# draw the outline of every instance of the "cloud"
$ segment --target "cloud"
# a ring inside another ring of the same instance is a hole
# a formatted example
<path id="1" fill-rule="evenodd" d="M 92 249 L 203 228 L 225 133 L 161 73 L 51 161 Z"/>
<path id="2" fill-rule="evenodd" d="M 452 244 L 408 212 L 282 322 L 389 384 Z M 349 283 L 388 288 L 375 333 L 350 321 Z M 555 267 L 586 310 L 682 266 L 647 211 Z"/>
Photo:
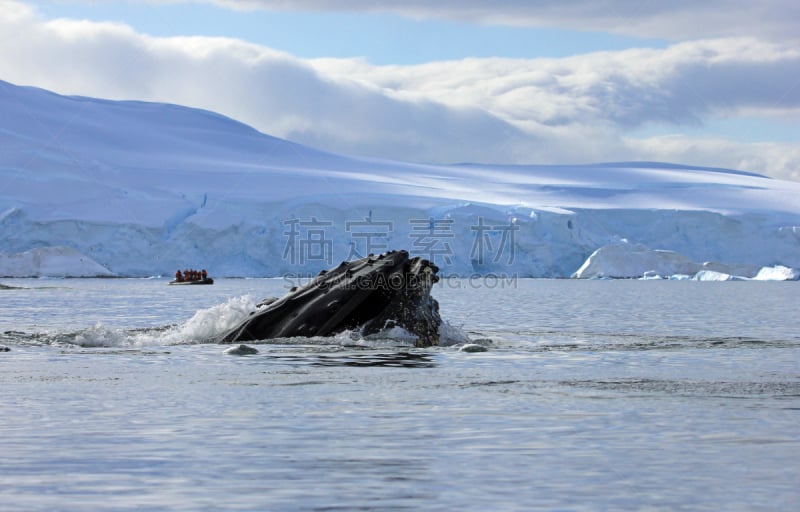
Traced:
<path id="1" fill-rule="evenodd" d="M 636 139 L 630 134 L 653 123 L 671 126 L 700 125 L 707 119 L 741 116 L 772 118 L 796 116 L 800 111 L 800 52 L 795 45 L 750 38 L 733 38 L 677 43 L 663 50 L 645 49 L 593 53 L 560 59 L 472 59 L 407 66 L 375 66 L 361 59 L 304 59 L 236 39 L 199 37 L 150 37 L 121 24 L 42 19 L 34 9 L 18 2 L 0 0 L 0 78 L 14 83 L 39 86 L 59 92 L 108 98 L 170 102 L 216 111 L 252 125 L 261 131 L 335 152 L 426 162 L 571 163 L 642 159 L 730 167 L 799 180 L 800 158 L 795 144 L 728 141 L 714 137 L 693 138 L 682 136 Z"/>
<path id="2" fill-rule="evenodd" d="M 800 155 L 792 143 L 750 143 L 709 136 L 697 138 L 678 136 L 633 139 L 629 134 L 652 125 L 673 126 L 676 133 L 682 127 L 701 128 L 706 120 L 745 117 L 782 121 L 800 118 L 800 50 L 796 46 L 747 38 L 729 38 L 678 43 L 665 49 L 636 49 L 614 52 L 601 52 L 560 59 L 472 59 L 407 66 L 374 66 L 360 59 L 319 59 L 311 62 L 319 72 L 331 76 L 340 76 L 376 85 L 399 97 L 423 97 L 451 105 L 476 105 L 536 137 L 541 143 L 527 153 L 532 160 L 552 162 L 643 159 L 672 161 L 744 169 L 796 180 Z"/>
<path id="3" fill-rule="evenodd" d="M 733 2 L 729 0 L 709 0 L 702 2 L 691 0 L 676 0 L 665 2 L 637 2 L 629 0 L 570 0 L 505 0 L 501 2 L 490 0 L 405 0 L 401 2 L 378 2 L 367 0 L 205 0 L 228 8 L 310 11 L 386 12 L 416 18 L 437 18 L 464 22 L 554 27 L 610 32 L 640 37 L 679 40 L 747 35 L 778 39 L 798 39 L 797 22 L 800 17 L 800 4 L 794 0 L 764 0 L 756 2 Z"/>
<path id="4" fill-rule="evenodd" d="M 746 110 L 752 115 L 773 116 L 800 109 L 800 49 L 792 45 L 765 42 L 750 38 L 730 38 L 676 44 L 663 50 L 643 49 L 593 53 L 563 59 L 473 59 L 408 66 L 372 66 L 363 61 L 326 59 L 312 62 L 319 71 L 333 76 L 337 74 L 377 85 L 392 92 L 409 96 L 422 96 L 453 105 L 477 105 L 510 121 L 523 123 L 531 121 L 552 126 L 581 122 L 605 121 L 626 129 L 650 122 L 680 123 L 698 123 L 707 115 L 737 115 Z"/>
<path id="5" fill-rule="evenodd" d="M 249 124 L 265 132 L 331 150 L 422 161 L 485 160 L 487 148 L 510 155 L 531 136 L 489 112 L 472 106 L 449 106 L 423 97 L 403 98 L 387 94 L 378 87 L 320 73 L 303 60 L 267 48 L 232 39 L 197 37 L 156 38 L 136 33 L 126 25 L 68 20 L 41 20 L 33 9 L 15 8 L 12 15 L 0 14 L 0 78 L 15 83 L 40 86 L 57 92 L 115 99 L 133 99 L 170 102 L 217 111 Z M 16 2 L 1 4 L 20 7 Z"/>

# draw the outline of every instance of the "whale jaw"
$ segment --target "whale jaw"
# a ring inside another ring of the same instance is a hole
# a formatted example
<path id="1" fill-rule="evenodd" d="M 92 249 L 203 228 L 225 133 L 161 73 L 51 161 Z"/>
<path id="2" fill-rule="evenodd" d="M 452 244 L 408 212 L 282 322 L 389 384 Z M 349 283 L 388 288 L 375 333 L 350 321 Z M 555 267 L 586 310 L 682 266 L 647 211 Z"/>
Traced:
<path id="1" fill-rule="evenodd" d="M 395 327 L 400 327 L 416 336 L 415 347 L 427 347 L 439 344 L 439 329 L 441 322 L 438 303 L 430 294 L 431 288 L 438 280 L 438 268 L 430 261 L 417 257 L 412 258 L 402 249 L 343 263 L 328 271 L 324 271 L 309 283 L 293 290 L 280 299 L 266 302 L 250 316 L 223 336 L 219 343 L 234 343 L 246 341 L 293 337 L 329 336 L 348 330 L 359 330 L 364 336 Z"/>

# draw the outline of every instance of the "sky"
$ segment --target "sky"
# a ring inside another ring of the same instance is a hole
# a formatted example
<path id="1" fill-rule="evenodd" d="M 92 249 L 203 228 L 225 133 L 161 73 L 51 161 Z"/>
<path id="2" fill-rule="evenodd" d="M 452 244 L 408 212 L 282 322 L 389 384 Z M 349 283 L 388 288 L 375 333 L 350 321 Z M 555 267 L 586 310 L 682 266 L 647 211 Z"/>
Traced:
<path id="1" fill-rule="evenodd" d="M 62 94 L 175 103 L 219 112 L 273 135 L 339 153 L 431 163 L 479 162 L 525 164 L 559 164 L 642 160 L 732 168 L 800 182 L 800 2 L 793 0 L 734 1 L 730 0 L 647 2 L 624 0 L 456 0 L 385 2 L 370 0 L 160 0 L 140 1 L 66 0 L 40 1 L 0 0 L 0 80 L 45 88 Z"/>

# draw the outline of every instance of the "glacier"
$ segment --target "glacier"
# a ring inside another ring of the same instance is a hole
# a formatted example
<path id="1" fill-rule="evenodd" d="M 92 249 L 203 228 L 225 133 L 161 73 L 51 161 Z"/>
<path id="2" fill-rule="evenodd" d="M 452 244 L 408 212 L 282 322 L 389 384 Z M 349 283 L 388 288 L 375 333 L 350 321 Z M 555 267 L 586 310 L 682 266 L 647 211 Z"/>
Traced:
<path id="1" fill-rule="evenodd" d="M 214 277 L 310 275 L 346 259 L 400 247 L 433 260 L 445 275 L 497 274 L 524 277 L 633 277 L 710 272 L 766 279 L 793 278 L 800 264 L 800 184 L 733 170 L 652 162 L 633 162 L 569 165 L 502 165 L 474 164 L 430 165 L 334 154 L 270 136 L 220 114 L 177 105 L 68 96 L 0 81 L 0 276 L 69 275 L 168 276 L 185 267 L 207 268 Z"/>
<path id="2" fill-rule="evenodd" d="M 115 277 L 114 273 L 71 247 L 60 246 L 36 248 L 25 252 L 13 254 L 6 254 L 0 253 L 0 277 Z"/>
<path id="3" fill-rule="evenodd" d="M 653 250 L 641 244 L 631 244 L 624 240 L 619 243 L 604 246 L 594 251 L 578 270 L 571 276 L 575 278 L 588 279 L 608 278 L 613 279 L 691 279 L 699 281 L 724 281 L 741 280 L 786 281 L 800 280 L 800 271 L 781 265 L 759 267 L 754 265 L 740 264 L 733 265 L 717 262 L 708 261 L 700 263 L 693 261 L 683 254 L 669 250 Z"/>

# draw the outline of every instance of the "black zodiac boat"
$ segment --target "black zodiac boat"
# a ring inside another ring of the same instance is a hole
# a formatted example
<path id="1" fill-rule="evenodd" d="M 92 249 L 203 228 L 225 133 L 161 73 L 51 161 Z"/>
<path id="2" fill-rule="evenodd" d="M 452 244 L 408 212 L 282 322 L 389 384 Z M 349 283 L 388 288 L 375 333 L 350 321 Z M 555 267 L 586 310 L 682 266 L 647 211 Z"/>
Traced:
<path id="1" fill-rule="evenodd" d="M 195 280 L 182 280 L 184 281 L 173 280 L 168 283 L 170 285 L 209 285 L 214 284 L 213 278 L 206 277 L 208 278 L 204 278 Z"/>

